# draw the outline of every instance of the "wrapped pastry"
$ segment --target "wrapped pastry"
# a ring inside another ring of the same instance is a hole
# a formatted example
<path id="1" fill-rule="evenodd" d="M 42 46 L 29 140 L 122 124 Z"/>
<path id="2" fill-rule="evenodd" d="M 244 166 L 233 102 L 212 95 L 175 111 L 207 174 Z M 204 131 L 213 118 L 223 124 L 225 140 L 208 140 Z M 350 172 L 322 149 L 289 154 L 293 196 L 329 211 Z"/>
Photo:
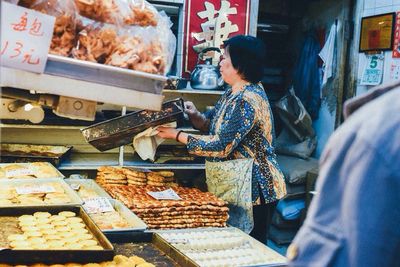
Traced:
<path id="1" fill-rule="evenodd" d="M 106 62 L 106 64 L 114 66 L 156 74 L 163 74 L 165 70 L 165 60 L 163 56 L 163 52 L 160 43 L 155 41 L 148 43 L 144 42 L 142 37 L 135 36 L 131 36 L 127 35 L 121 38 L 121 42 L 117 45 L 115 49 Z"/>
<path id="2" fill-rule="evenodd" d="M 43 0 L 38 0 L 34 1 L 23 1 L 25 5 L 29 6 L 33 9 L 42 13 L 50 15 L 56 17 L 55 26 L 54 25 L 53 35 L 50 47 L 50 53 L 63 56 L 68 56 L 75 45 L 76 29 L 76 7 L 72 1 Z"/>
<path id="3" fill-rule="evenodd" d="M 75 0 L 75 4 L 77 5 L 80 15 L 99 22 L 115 24 L 120 26 L 124 25 L 147 26 L 157 26 L 157 18 L 158 12 L 154 7 L 144 0 Z"/>
<path id="4" fill-rule="evenodd" d="M 111 23 L 116 24 L 120 18 L 120 8 L 117 3 L 117 0 L 74 0 L 75 3 L 78 9 L 80 15 L 90 19 L 105 23 Z"/>
<path id="5" fill-rule="evenodd" d="M 118 42 L 119 42 L 118 38 L 117 29 L 112 25 L 108 25 L 96 22 L 86 19 L 85 23 L 86 26 L 81 25 L 78 27 L 83 29 L 79 31 L 77 45 L 74 49 L 72 53 L 73 57 L 77 59 L 94 62 L 101 63 L 105 63 L 107 59 L 115 48 Z"/>
<path id="6" fill-rule="evenodd" d="M 158 13 L 156 9 L 146 1 L 144 0 L 125 0 L 127 1 L 129 6 L 130 14 L 124 16 L 124 25 L 146 26 L 157 26 L 158 22 Z"/>

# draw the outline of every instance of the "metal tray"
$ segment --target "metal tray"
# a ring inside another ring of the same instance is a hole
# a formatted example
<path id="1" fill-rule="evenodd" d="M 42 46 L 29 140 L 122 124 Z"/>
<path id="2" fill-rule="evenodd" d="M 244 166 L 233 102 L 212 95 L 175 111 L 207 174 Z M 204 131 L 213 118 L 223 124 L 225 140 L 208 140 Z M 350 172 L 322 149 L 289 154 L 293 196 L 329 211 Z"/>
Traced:
<path id="1" fill-rule="evenodd" d="M 59 146 L 43 145 L 21 144 L 7 144 L 3 143 L 0 147 L 0 162 L 23 162 L 42 161 L 46 161 L 58 166 L 61 161 L 68 155 L 69 155 L 72 149 L 72 146 Z"/>
<path id="2" fill-rule="evenodd" d="M 46 165 L 48 167 L 53 169 L 53 171 L 58 175 L 56 175 L 53 177 L 48 177 L 51 178 L 64 178 L 65 176 L 57 169 L 50 163 L 48 162 L 40 162 Z M 0 168 L 1 168 L 12 165 L 18 165 L 28 169 L 32 167 L 32 164 L 30 163 L 0 163 Z M 3 179 L 14 179 L 12 178 L 4 178 L 0 176 L 0 180 Z M 38 177 L 37 178 L 43 179 L 47 179 L 49 178 Z"/>
<path id="3" fill-rule="evenodd" d="M 72 188 L 73 183 L 74 184 L 78 184 L 81 186 L 85 187 L 94 191 L 98 196 L 99 197 L 104 197 L 110 199 L 112 199 L 112 197 L 100 186 L 93 180 L 91 179 L 65 179 L 64 181 Z M 83 200 L 79 194 L 79 192 L 76 192 L 81 199 L 83 203 Z"/>
<path id="4" fill-rule="evenodd" d="M 114 255 L 114 249 L 112 245 L 83 209 L 81 206 L 56 206 L 54 207 L 38 207 L 30 208 L 26 207 L 12 208 L 0 208 L 0 216 L 20 216 L 26 214 L 32 214 L 38 211 L 48 212 L 52 214 L 56 214 L 62 211 L 72 211 L 79 215 L 85 223 L 90 232 L 95 236 L 104 250 L 18 250 L 6 249 L 0 251 L 0 262 L 10 264 L 32 264 L 37 263 L 52 264 L 59 263 L 59 264 L 72 262 L 79 263 L 100 262 L 112 260 Z"/>
<path id="5" fill-rule="evenodd" d="M 171 246 L 153 232 L 149 232 L 145 231 L 145 232 L 128 233 L 110 236 L 111 237 L 107 236 L 114 246 L 116 254 L 120 254 L 128 256 L 136 255 L 143 258 L 147 261 L 159 267 L 176 267 L 180 266 L 191 267 L 195 265 L 187 264 L 190 260 L 181 262 L 177 261 L 173 253 L 168 253 Z M 185 257 L 182 254 L 181 257 Z"/>
<path id="6" fill-rule="evenodd" d="M 125 219 L 126 219 L 129 224 L 133 225 L 135 225 L 129 228 L 125 228 L 111 229 L 103 230 L 101 231 L 107 234 L 133 232 L 140 231 L 144 231 L 147 229 L 147 225 L 135 214 L 119 201 L 111 199 L 110 201 L 115 210 Z"/>
<path id="7" fill-rule="evenodd" d="M 90 179 L 65 179 L 65 182 L 71 186 L 73 184 L 79 184 L 79 185 L 90 189 L 94 191 L 99 197 L 103 197 L 108 198 L 110 202 L 116 211 L 132 225 L 134 225 L 134 227 L 125 228 L 111 229 L 102 230 L 102 232 L 107 233 L 131 232 L 138 231 L 144 231 L 147 229 L 147 225 L 135 214 L 119 201 L 112 199 L 110 195 L 106 192 L 94 181 Z M 80 198 L 79 192 L 76 192 Z M 85 200 L 81 198 L 82 202 Z"/>
<path id="8" fill-rule="evenodd" d="M 82 133 L 87 142 L 88 142 L 99 150 L 104 151 L 114 148 L 132 143 L 134 136 L 150 127 L 151 127 L 175 121 L 181 121 L 183 118 L 184 105 L 182 99 L 176 99 L 163 103 L 161 111 L 155 112 L 142 110 L 99 123 L 92 125 L 81 130 Z"/>
<path id="9" fill-rule="evenodd" d="M 51 182 L 51 183 L 55 183 L 59 184 L 63 188 L 65 192 L 69 197 L 71 201 L 70 203 L 63 204 L 63 206 L 74 206 L 81 205 L 82 201 L 79 197 L 74 190 L 72 190 L 68 184 L 64 180 L 55 178 L 50 178 L 48 179 L 16 179 L 4 180 L 0 180 L 0 188 L 4 188 L 9 186 L 14 187 L 21 185 L 28 184 L 43 184 Z M 14 204 L 11 206 L 0 206 L 1 208 L 28 207 L 32 207 L 45 206 L 47 207 L 60 206 L 60 204 L 47 204 L 43 203 L 43 205 L 37 204 L 28 205 L 20 204 Z"/>
<path id="10" fill-rule="evenodd" d="M 80 80 L 114 86 L 137 91 L 157 94 L 161 94 L 164 85 L 167 80 L 166 76 L 153 74 L 137 71 L 101 64 L 65 57 L 53 55 L 49 55 L 47 63 L 45 68 L 44 73 L 59 76 Z"/>
<path id="11" fill-rule="evenodd" d="M 156 235 L 161 239 L 162 239 L 164 244 L 169 244 L 170 247 L 168 253 L 172 253 L 175 255 L 174 259 L 176 259 L 178 263 L 184 263 L 188 257 L 193 265 L 190 266 L 199 266 L 195 261 L 188 256 L 182 251 L 173 244 L 169 243 L 164 234 L 167 233 L 169 234 L 174 233 L 183 234 L 187 233 L 202 232 L 222 231 L 226 231 L 234 233 L 238 236 L 242 237 L 250 247 L 258 251 L 260 255 L 268 255 L 271 259 L 261 264 L 245 265 L 240 265 L 243 267 L 247 267 L 270 266 L 268 267 L 277 266 L 286 266 L 286 258 L 269 248 L 255 239 L 236 228 L 232 227 L 228 227 L 226 228 L 205 228 L 187 229 L 169 230 L 165 230 L 155 231 Z M 188 267 L 189 265 L 183 265 Z"/>

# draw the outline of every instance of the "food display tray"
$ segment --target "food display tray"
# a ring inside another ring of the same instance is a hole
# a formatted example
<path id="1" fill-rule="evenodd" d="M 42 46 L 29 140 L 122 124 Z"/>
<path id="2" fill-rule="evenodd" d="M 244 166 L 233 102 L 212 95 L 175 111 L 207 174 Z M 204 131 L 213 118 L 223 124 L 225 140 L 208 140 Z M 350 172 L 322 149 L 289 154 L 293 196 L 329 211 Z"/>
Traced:
<path id="1" fill-rule="evenodd" d="M 114 250 L 113 246 L 91 219 L 81 206 L 56 206 L 52 207 L 36 207 L 0 208 L 0 216 L 12 216 L 31 215 L 37 211 L 48 212 L 52 214 L 57 214 L 62 211 L 72 211 L 79 215 L 82 219 L 91 233 L 95 236 L 97 240 L 103 248 L 103 250 L 20 250 L 4 249 L 0 251 L 0 262 L 8 264 L 32 264 L 36 263 L 53 264 L 58 263 L 60 264 L 73 262 L 77 263 L 100 262 L 112 260 L 114 256 Z"/>
<path id="2" fill-rule="evenodd" d="M 242 267 L 256 267 L 263 266 L 274 267 L 287 266 L 286 263 L 287 262 L 286 258 L 281 255 L 240 230 L 231 226 L 226 228 L 202 228 L 188 229 L 166 230 L 160 230 L 154 231 L 156 238 L 161 240 L 160 243 L 163 244 L 164 251 L 170 255 L 175 260 L 180 264 L 185 264 L 182 266 L 198 267 L 199 265 L 182 251 L 176 247 L 163 237 L 163 233 L 172 233 L 181 234 L 192 233 L 198 231 L 206 232 L 207 231 L 227 231 L 232 232 L 238 235 L 246 240 L 251 246 L 253 248 L 259 251 L 260 255 L 267 255 L 271 257 L 271 261 L 262 264 L 250 265 L 239 265 Z"/>
<path id="3" fill-rule="evenodd" d="M 136 225 L 133 227 L 125 228 L 113 229 L 101 230 L 108 235 L 112 235 L 114 233 L 124 233 L 129 232 L 144 231 L 147 229 L 147 225 L 135 214 L 119 201 L 111 199 L 110 201 L 113 207 L 125 220 L 132 225 Z"/>
<path id="4" fill-rule="evenodd" d="M 166 76 L 153 74 L 127 69 L 75 59 L 61 56 L 49 55 L 48 58 L 44 73 L 73 79 L 119 87 L 127 89 L 155 94 L 161 94 L 164 85 L 167 80 Z"/>
<path id="5" fill-rule="evenodd" d="M 174 255 L 169 253 L 170 245 L 160 238 L 154 232 L 144 231 L 146 232 L 123 234 L 110 236 L 106 235 L 112 243 L 115 249 L 116 254 L 128 256 L 136 255 L 145 259 L 146 261 L 151 263 L 158 267 L 175 267 L 182 266 L 189 267 L 194 266 L 189 264 L 183 264 L 177 261 Z"/>
<path id="6" fill-rule="evenodd" d="M 8 186 L 16 187 L 22 185 L 30 184 L 31 185 L 37 185 L 49 183 L 55 183 L 60 185 L 68 196 L 72 202 L 63 204 L 63 206 L 74 206 L 81 205 L 83 202 L 74 190 L 70 188 L 70 187 L 64 180 L 56 178 L 40 179 L 34 178 L 32 179 L 18 179 L 0 180 L 0 188 L 4 188 Z M 48 204 L 42 203 L 44 204 L 34 204 L 30 205 L 18 204 L 14 204 L 11 206 L 0 206 L 2 208 L 26 207 L 49 206 L 47 207 L 56 206 L 60 206 L 60 204 Z"/>
<path id="7" fill-rule="evenodd" d="M 77 184 L 84 186 L 96 192 L 99 197 L 103 197 L 108 198 L 110 202 L 113 207 L 125 220 L 132 225 L 135 225 L 135 227 L 112 229 L 101 230 L 102 232 L 107 234 L 107 236 L 116 233 L 124 233 L 129 232 L 144 231 L 147 229 L 147 225 L 135 214 L 123 204 L 119 201 L 112 199 L 111 196 L 94 181 L 90 179 L 65 179 L 65 182 L 70 185 Z M 84 204 L 84 199 L 81 198 L 81 199 Z M 77 193 L 79 197 L 79 193 Z"/>
<path id="8" fill-rule="evenodd" d="M 0 162 L 22 162 L 45 161 L 51 163 L 56 166 L 58 166 L 62 160 L 68 156 L 71 152 L 73 146 L 61 146 L 43 145 L 21 144 L 12 144 L 4 143 L 0 145 Z"/>
<path id="9" fill-rule="evenodd" d="M 176 99 L 163 103 L 161 111 L 149 111 L 143 110 L 135 112 L 92 125 L 81 130 L 82 133 L 87 142 L 88 142 L 100 151 L 104 151 L 132 143 L 134 136 L 143 131 L 149 128 L 171 122 L 178 121 L 182 121 L 183 119 L 184 104 L 182 99 Z"/>
<path id="10" fill-rule="evenodd" d="M 22 166 L 26 168 L 29 168 L 33 165 L 30 163 L 0 163 L 0 168 L 1 168 L 12 165 L 17 165 Z M 50 163 L 48 162 L 41 162 L 46 165 L 50 168 L 52 168 L 57 175 L 54 177 L 50 177 L 53 178 L 64 178 L 65 176 L 57 169 Z M 38 177 L 34 179 L 48 179 L 50 178 L 45 178 Z"/>
<path id="11" fill-rule="evenodd" d="M 63 180 L 71 187 L 72 190 L 74 184 L 79 184 L 77 185 L 83 186 L 94 191 L 99 197 L 104 197 L 110 199 L 112 199 L 112 197 L 100 186 L 92 179 L 74 179 L 71 178 Z M 80 197 L 78 192 L 74 192 L 79 196 Z M 84 201 L 81 198 L 82 202 Z"/>

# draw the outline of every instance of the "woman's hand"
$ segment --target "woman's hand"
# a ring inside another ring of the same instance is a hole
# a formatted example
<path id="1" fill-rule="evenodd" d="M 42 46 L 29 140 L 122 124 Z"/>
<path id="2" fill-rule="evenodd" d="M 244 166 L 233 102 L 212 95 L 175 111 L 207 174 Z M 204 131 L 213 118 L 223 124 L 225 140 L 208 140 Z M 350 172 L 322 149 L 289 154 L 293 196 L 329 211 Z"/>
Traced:
<path id="1" fill-rule="evenodd" d="M 203 131 L 207 131 L 206 127 L 205 126 L 207 125 L 207 121 L 203 115 L 199 112 L 193 103 L 189 101 L 185 101 L 184 104 L 185 108 L 185 112 L 189 117 L 190 121 L 195 129 L 197 129 Z"/>
<path id="2" fill-rule="evenodd" d="M 188 142 L 188 134 L 178 130 L 174 128 L 168 127 L 163 127 L 161 126 L 157 128 L 158 132 L 157 136 L 161 138 L 168 139 L 173 139 L 184 144 L 187 144 Z M 177 136 L 179 132 L 179 139 L 177 139 Z"/>
<path id="3" fill-rule="evenodd" d="M 158 132 L 157 136 L 164 139 L 176 139 L 177 133 L 178 135 L 178 130 L 174 128 L 168 127 L 163 127 L 161 126 L 157 128 Z"/>
<path id="4" fill-rule="evenodd" d="M 193 102 L 189 101 L 185 101 L 184 104 L 185 109 L 185 113 L 189 115 L 189 117 L 197 114 L 198 113 L 199 113 Z"/>

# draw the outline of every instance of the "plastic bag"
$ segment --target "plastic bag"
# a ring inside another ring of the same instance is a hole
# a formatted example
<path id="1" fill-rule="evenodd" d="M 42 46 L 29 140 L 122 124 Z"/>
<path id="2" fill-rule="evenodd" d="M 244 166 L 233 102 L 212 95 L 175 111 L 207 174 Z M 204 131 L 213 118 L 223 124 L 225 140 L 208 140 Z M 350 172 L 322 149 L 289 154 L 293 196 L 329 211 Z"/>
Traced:
<path id="1" fill-rule="evenodd" d="M 79 33 L 76 47 L 72 50 L 72 56 L 77 59 L 94 62 L 101 63 L 101 64 L 105 63 L 119 42 L 118 32 L 118 28 L 114 25 L 100 23 L 92 20 L 81 17 L 81 23 L 78 27 Z"/>
<path id="2" fill-rule="evenodd" d="M 107 23 L 118 24 L 119 19 L 120 15 L 120 7 L 118 4 L 117 0 L 74 0 L 75 3 L 78 9 L 80 15 L 93 20 L 100 22 Z"/>
<path id="3" fill-rule="evenodd" d="M 157 26 L 158 24 L 159 16 L 158 12 L 153 5 L 149 4 L 146 0 L 120 0 L 128 4 L 130 12 L 130 14 L 124 16 L 124 25 L 147 26 Z"/>
<path id="4" fill-rule="evenodd" d="M 118 44 L 106 62 L 106 64 L 154 74 L 166 74 L 169 70 L 172 64 L 176 46 L 176 40 L 170 29 L 167 21 L 170 18 L 162 17 L 163 22 L 159 23 L 158 27 L 130 27 L 124 30 L 124 34 L 120 37 Z"/>
<path id="5" fill-rule="evenodd" d="M 75 0 L 75 4 L 78 6 L 79 14 L 90 19 L 105 23 L 113 24 L 121 26 L 123 25 L 134 26 L 157 26 L 158 22 L 158 12 L 153 6 L 146 1 L 142 0 Z"/>
<path id="6" fill-rule="evenodd" d="M 42 13 L 50 15 L 56 17 L 50 49 L 49 53 L 64 56 L 68 56 L 75 45 L 76 41 L 76 7 L 72 1 L 43 0 L 38 0 L 30 7 L 33 9 Z"/>
<path id="7" fill-rule="evenodd" d="M 296 137 L 298 141 L 304 141 L 308 137 L 312 137 L 316 135 L 312 126 L 312 121 L 310 116 L 303 105 L 299 98 L 295 94 L 292 87 L 285 96 L 278 101 L 275 105 L 277 111 L 280 117 L 292 134 Z"/>

